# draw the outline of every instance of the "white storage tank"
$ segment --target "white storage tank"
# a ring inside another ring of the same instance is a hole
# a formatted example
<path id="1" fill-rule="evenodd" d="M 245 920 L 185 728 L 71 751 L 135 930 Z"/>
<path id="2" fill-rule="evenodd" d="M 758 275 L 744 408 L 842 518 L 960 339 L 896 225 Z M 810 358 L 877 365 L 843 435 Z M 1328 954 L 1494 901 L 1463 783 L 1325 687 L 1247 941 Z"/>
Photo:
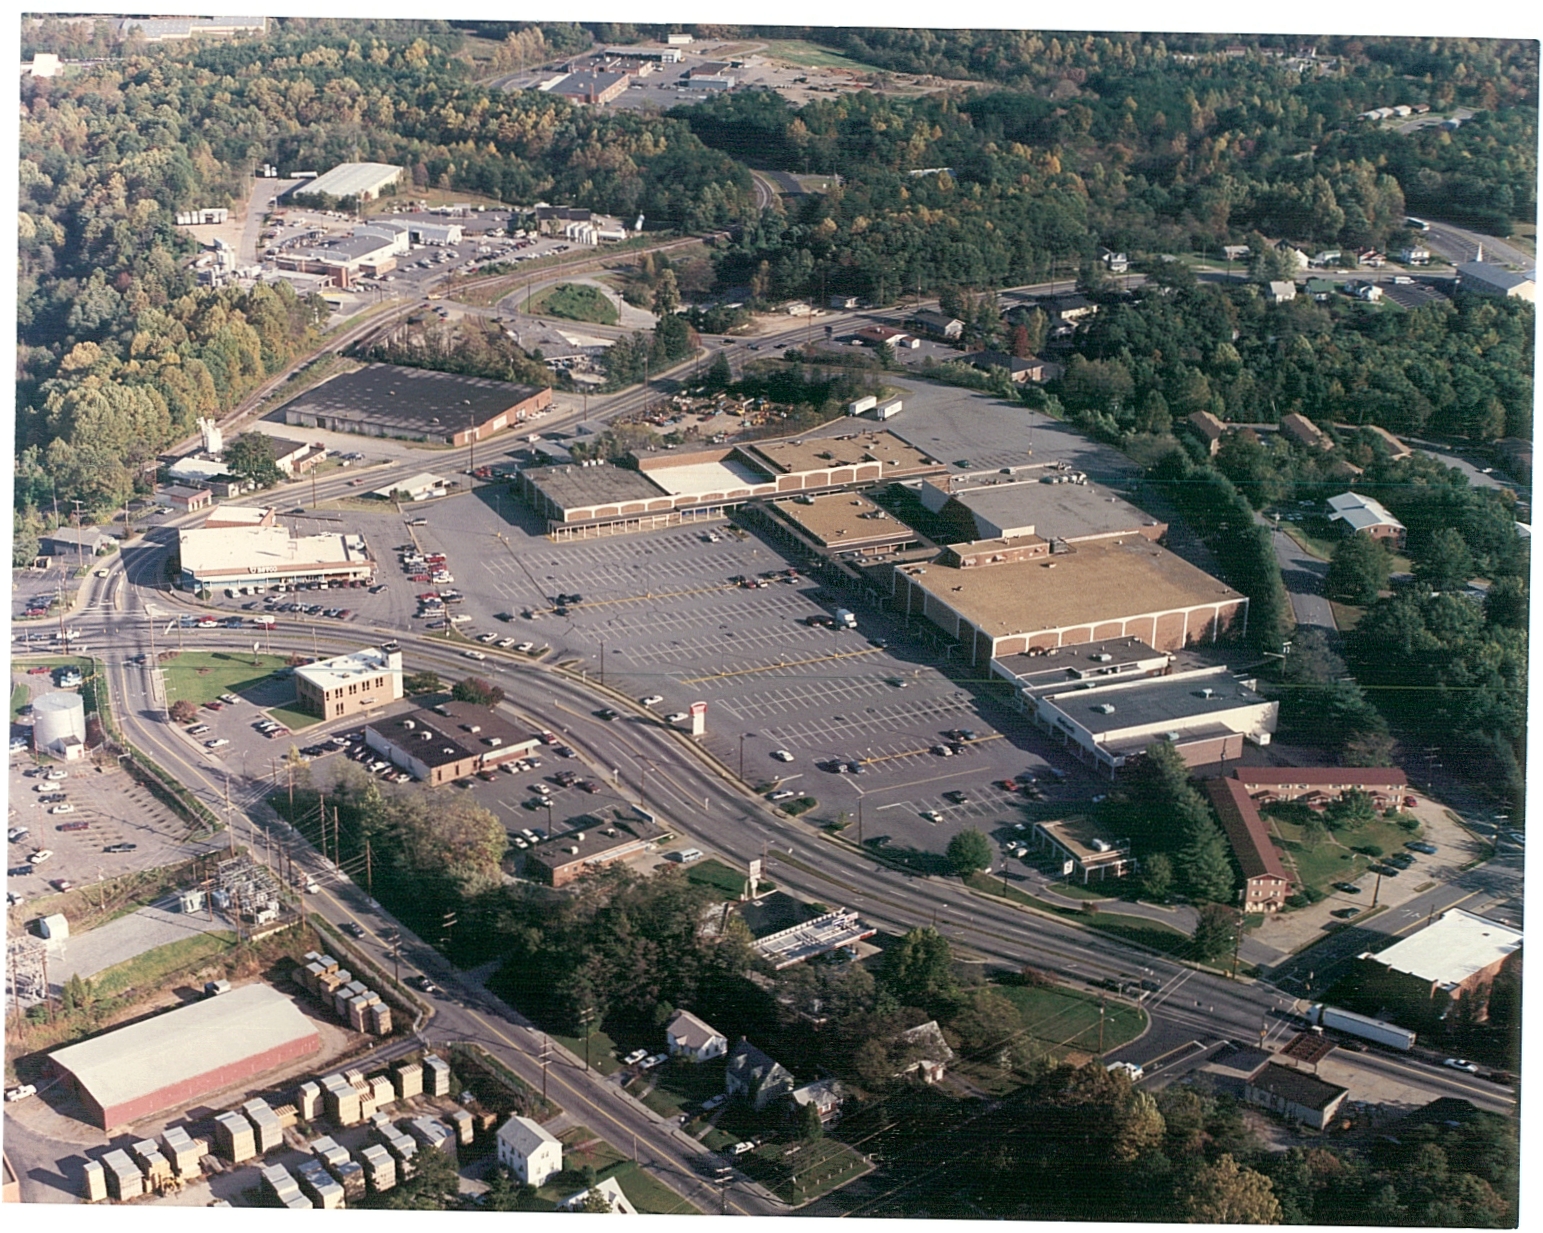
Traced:
<path id="1" fill-rule="evenodd" d="M 78 693 L 60 691 L 43 694 L 33 701 L 34 727 L 34 746 L 37 751 L 51 753 L 65 757 L 78 757 L 84 752 L 86 732 L 84 701 Z"/>

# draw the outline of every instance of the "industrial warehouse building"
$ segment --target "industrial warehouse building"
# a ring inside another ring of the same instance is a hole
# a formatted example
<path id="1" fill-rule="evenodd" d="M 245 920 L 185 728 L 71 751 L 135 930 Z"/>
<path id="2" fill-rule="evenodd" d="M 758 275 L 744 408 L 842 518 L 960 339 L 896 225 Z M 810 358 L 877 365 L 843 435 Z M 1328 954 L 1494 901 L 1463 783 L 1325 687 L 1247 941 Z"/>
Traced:
<path id="1" fill-rule="evenodd" d="M 400 651 L 388 653 L 377 648 L 366 649 L 295 668 L 294 677 L 297 702 L 300 708 L 326 719 L 333 719 L 348 715 L 377 709 L 403 697 L 403 671 Z"/>
<path id="2" fill-rule="evenodd" d="M 936 562 L 895 564 L 890 582 L 895 610 L 925 617 L 962 645 L 966 660 L 982 667 L 995 658 L 1096 641 L 1134 637 L 1159 650 L 1177 650 L 1193 643 L 1213 642 L 1235 625 L 1246 628 L 1247 597 L 1139 535 L 1091 540 L 1059 553 L 1036 535 L 955 547 Z"/>
<path id="3" fill-rule="evenodd" d="M 548 534 L 556 540 L 617 535 L 719 517 L 751 500 L 881 482 L 942 471 L 943 465 L 886 430 L 823 438 L 782 439 L 688 452 L 668 450 L 637 451 L 629 468 L 599 464 L 530 468 L 519 473 L 521 495 L 548 521 Z"/>
<path id="4" fill-rule="evenodd" d="M 373 722 L 364 729 L 366 745 L 422 782 L 435 786 L 455 781 L 531 752 L 540 742 L 540 738 L 515 725 L 495 711 L 472 704 L 454 701 Z M 392 655 L 399 667 L 400 655 Z"/>
<path id="5" fill-rule="evenodd" d="M 807 495 L 770 503 L 766 507 L 774 517 L 769 521 L 780 531 L 813 553 L 840 557 L 868 557 L 879 556 L 919 546 L 922 542 L 916 531 L 863 496 L 853 492 L 834 492 L 817 495 Z"/>
<path id="6" fill-rule="evenodd" d="M 1006 473 L 986 474 L 973 473 L 940 475 L 924 480 L 915 489 L 924 507 L 941 518 L 956 541 L 1010 540 L 1035 535 L 1072 544 L 1107 538 L 1139 536 L 1156 542 L 1168 527 L 1127 501 L 1088 482 L 1081 472 L 1051 464 L 1012 467 Z"/>
<path id="7" fill-rule="evenodd" d="M 1437 920 L 1379 953 L 1358 955 L 1360 970 L 1378 977 L 1377 987 L 1391 1005 L 1457 998 L 1465 993 L 1479 998 L 1481 1014 L 1485 993 L 1508 958 L 1522 947 L 1523 933 L 1494 921 L 1454 907 L 1444 912 Z"/>
<path id="8" fill-rule="evenodd" d="M 375 200 L 384 189 L 399 182 L 403 171 L 401 167 L 376 163 L 342 163 L 316 178 L 304 181 L 291 189 L 289 195 L 324 195 L 337 199 L 353 197 L 361 201 Z"/>
<path id="9" fill-rule="evenodd" d="M 334 533 L 293 536 L 287 528 L 279 525 L 247 525 L 235 527 L 197 528 L 179 532 L 179 552 L 183 585 L 194 588 L 243 587 L 372 579 L 376 567 L 360 534 Z"/>
<path id="10" fill-rule="evenodd" d="M 1025 708 L 1038 724 L 1061 741 L 1082 760 L 1111 777 L 1156 741 L 1167 741 L 1191 767 L 1241 757 L 1244 740 L 1267 746 L 1276 727 L 1279 703 L 1260 696 L 1249 682 L 1237 680 L 1224 665 L 1184 672 L 1101 683 L 1078 682 L 1067 689 L 1034 693 L 1024 698 Z"/>
<path id="11" fill-rule="evenodd" d="M 463 445 L 486 438 L 545 410 L 551 403 L 551 389 L 376 363 L 331 378 L 303 393 L 283 408 L 285 424 L 370 436 L 400 438 L 438 444 Z"/>
<path id="12" fill-rule="evenodd" d="M 149 1018 L 51 1053 L 50 1062 L 55 1072 L 72 1085 L 96 1125 L 108 1131 L 126 1127 L 160 1111 L 202 1099 L 317 1051 L 322 1043 L 316 1028 L 291 1000 L 267 985 L 253 984 Z"/>

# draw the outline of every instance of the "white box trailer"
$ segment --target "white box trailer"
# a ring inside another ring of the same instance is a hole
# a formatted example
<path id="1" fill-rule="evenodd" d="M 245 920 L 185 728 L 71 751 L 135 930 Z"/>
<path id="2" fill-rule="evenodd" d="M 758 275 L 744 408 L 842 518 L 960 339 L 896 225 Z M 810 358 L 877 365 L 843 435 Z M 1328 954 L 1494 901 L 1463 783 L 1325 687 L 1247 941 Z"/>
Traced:
<path id="1" fill-rule="evenodd" d="M 875 410 L 876 418 L 881 421 L 886 420 L 899 413 L 903 408 L 903 401 L 897 398 L 878 405 Z"/>
<path id="2" fill-rule="evenodd" d="M 867 395 L 848 404 L 847 412 L 848 416 L 856 416 L 874 408 L 877 404 L 877 397 L 873 395 Z"/>
<path id="3" fill-rule="evenodd" d="M 1407 1052 L 1417 1040 L 1415 1032 L 1384 1021 L 1318 1003 L 1309 1010 L 1308 1017 L 1310 1023 Z"/>

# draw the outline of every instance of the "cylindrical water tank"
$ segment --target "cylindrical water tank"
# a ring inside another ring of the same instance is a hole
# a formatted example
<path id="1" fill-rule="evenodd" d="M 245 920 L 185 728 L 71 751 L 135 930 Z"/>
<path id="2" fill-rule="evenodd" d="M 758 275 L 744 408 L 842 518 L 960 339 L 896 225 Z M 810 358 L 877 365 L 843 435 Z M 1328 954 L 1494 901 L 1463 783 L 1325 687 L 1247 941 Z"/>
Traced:
<path id="1" fill-rule="evenodd" d="M 86 738 L 86 725 L 83 699 L 79 693 L 59 691 L 43 694 L 33 700 L 34 727 L 34 748 L 39 751 L 63 754 L 69 737 L 74 737 L 82 748 Z"/>

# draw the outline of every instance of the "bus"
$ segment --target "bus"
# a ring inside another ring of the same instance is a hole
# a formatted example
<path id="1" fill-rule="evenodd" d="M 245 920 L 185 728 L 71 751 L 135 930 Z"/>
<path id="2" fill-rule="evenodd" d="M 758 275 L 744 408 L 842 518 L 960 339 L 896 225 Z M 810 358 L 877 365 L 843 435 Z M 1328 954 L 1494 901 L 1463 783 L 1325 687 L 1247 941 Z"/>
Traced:
<path id="1" fill-rule="evenodd" d="M 1427 232 L 1430 228 L 1430 224 L 1423 220 L 1412 216 L 1408 216 L 1405 221 L 1405 226 L 1412 230 L 1419 232 Z"/>

